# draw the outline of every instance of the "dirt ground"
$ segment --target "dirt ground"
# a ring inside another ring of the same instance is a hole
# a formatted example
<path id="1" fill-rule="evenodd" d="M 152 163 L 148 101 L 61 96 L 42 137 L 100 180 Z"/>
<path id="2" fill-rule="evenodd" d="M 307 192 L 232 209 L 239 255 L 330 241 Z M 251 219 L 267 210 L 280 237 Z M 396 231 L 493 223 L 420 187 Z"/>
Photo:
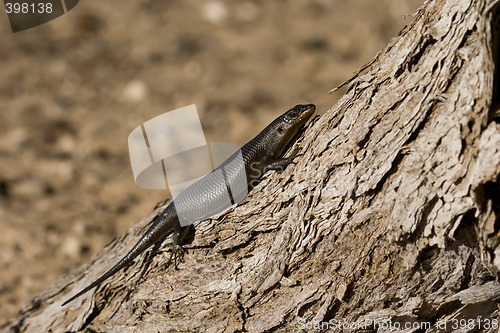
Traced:
<path id="1" fill-rule="evenodd" d="M 135 185 L 130 166 L 127 143 L 128 134 L 143 122 L 163 113 L 190 104 L 196 104 L 208 141 L 227 141 L 244 144 L 274 118 L 296 104 L 314 103 L 322 114 L 335 103 L 342 93 L 328 94 L 329 90 L 350 77 L 352 73 L 368 61 L 409 23 L 423 0 L 229 0 L 225 1 L 179 0 L 108 0 L 104 1 L 82 1 L 69 13 L 41 26 L 13 35 L 6 14 L 0 15 L 0 197 L 0 328 L 26 303 L 51 283 L 82 264 L 114 238 L 148 214 L 158 201 L 165 199 L 165 191 L 144 190 Z"/>

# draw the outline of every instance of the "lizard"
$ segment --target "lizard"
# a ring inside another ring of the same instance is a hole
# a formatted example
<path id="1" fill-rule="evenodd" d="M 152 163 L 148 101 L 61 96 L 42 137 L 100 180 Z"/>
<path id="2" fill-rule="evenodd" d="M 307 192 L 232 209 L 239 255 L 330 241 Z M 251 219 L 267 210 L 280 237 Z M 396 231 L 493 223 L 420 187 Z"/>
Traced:
<path id="1" fill-rule="evenodd" d="M 153 245 L 162 240 L 171 233 L 173 233 L 172 253 L 170 259 L 175 258 L 180 245 L 189 226 L 181 226 L 178 216 L 187 216 L 194 218 L 192 222 L 205 220 L 227 208 L 221 206 L 221 202 L 226 199 L 228 190 L 235 204 L 241 202 L 251 188 L 267 170 L 284 170 L 293 160 L 297 156 L 289 157 L 283 157 L 288 147 L 295 142 L 299 133 L 309 119 L 314 113 L 316 108 L 314 104 L 306 105 L 296 105 L 274 120 L 254 138 L 247 143 L 215 169 L 185 189 L 157 216 L 152 224 L 127 254 L 110 269 L 85 288 L 64 302 L 61 306 L 64 306 L 102 283 L 117 272 L 128 265 L 137 257 Z M 242 177 L 246 178 L 247 188 L 243 189 L 235 183 Z M 238 157 L 243 159 L 243 163 L 237 163 Z M 239 188 L 239 193 L 234 189 Z"/>

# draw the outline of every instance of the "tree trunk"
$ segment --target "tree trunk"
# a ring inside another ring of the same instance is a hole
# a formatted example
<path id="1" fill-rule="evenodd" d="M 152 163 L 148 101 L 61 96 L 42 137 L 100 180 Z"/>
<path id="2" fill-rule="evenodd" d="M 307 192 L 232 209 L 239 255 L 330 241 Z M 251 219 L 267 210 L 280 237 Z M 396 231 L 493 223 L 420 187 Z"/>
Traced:
<path id="1" fill-rule="evenodd" d="M 325 115 L 313 122 L 295 148 L 304 154 L 281 175 L 270 171 L 241 204 L 209 220 L 196 224 L 196 232 L 178 269 L 167 266 L 171 242 L 168 238 L 160 249 L 166 253 L 154 256 L 144 255 L 96 289 L 63 308 L 60 304 L 110 268 L 138 239 L 161 208 L 112 243 L 85 265 L 50 287 L 23 309 L 9 329 L 24 332 L 57 332 L 87 329 L 97 332 L 220 332 L 315 331 L 319 329 L 384 332 L 396 327 L 408 332 L 453 332 L 497 332 L 500 325 L 499 299 L 500 236 L 500 114 L 497 110 L 500 82 L 496 71 L 500 28 L 500 2 L 489 0 L 437 0 L 426 2 L 412 23 L 351 80 L 346 94 Z"/>

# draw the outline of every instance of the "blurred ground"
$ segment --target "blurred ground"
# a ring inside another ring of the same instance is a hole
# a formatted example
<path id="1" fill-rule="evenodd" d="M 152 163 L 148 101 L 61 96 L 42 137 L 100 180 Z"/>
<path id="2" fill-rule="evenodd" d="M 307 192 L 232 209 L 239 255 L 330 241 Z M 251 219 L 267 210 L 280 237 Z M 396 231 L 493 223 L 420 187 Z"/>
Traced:
<path id="1" fill-rule="evenodd" d="M 165 192 L 139 189 L 134 183 L 128 155 L 127 136 L 134 128 L 150 118 L 185 105 L 196 103 L 208 141 L 231 141 L 242 145 L 279 114 L 298 103 L 315 103 L 322 114 L 341 96 L 327 93 L 369 60 L 408 24 L 422 0 L 302 0 L 291 1 L 239 0 L 217 1 L 187 0 L 109 0 L 104 1 L 82 1 L 69 13 L 47 24 L 16 34 L 11 33 L 6 14 L 0 15 L 0 217 L 0 327 L 27 302 L 51 283 L 86 261 L 116 236 L 147 215 L 158 201 L 165 199 Z"/>

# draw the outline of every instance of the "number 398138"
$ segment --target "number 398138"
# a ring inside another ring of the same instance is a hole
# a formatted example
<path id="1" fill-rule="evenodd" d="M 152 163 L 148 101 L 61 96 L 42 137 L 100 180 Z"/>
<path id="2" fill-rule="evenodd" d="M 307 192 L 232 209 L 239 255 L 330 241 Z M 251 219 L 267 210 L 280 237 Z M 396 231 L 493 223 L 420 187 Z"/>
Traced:
<path id="1" fill-rule="evenodd" d="M 9 3 L 5 3 L 6 11 L 7 14 L 36 14 L 52 13 L 53 8 L 52 7 L 52 3 L 13 3 L 7 2 Z"/>

